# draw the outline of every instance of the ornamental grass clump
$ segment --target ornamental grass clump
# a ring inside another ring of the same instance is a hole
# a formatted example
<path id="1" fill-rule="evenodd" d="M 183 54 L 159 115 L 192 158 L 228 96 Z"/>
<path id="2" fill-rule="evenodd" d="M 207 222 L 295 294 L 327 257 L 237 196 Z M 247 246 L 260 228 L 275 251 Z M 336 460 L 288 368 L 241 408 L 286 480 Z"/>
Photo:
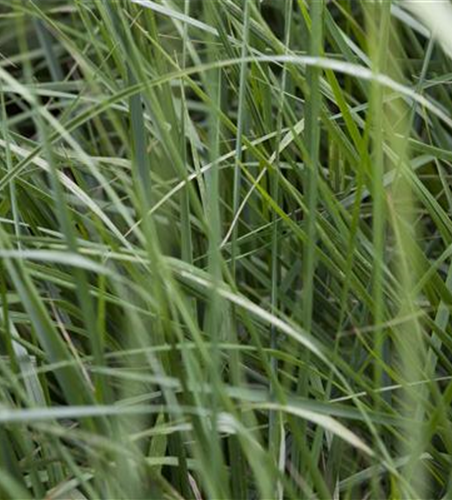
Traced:
<path id="1" fill-rule="evenodd" d="M 451 4 L 447 1 L 361 0 L 0 0 L 0 498 L 61 500 L 170 499 L 452 499 L 452 351 L 450 309 L 452 302 L 452 190 Z"/>

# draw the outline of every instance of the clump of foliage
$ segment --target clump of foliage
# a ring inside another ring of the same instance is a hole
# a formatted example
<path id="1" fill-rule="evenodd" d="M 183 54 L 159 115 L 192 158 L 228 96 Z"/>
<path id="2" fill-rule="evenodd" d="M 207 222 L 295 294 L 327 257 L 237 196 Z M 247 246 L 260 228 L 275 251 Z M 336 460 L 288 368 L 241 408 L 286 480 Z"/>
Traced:
<path id="1" fill-rule="evenodd" d="M 452 195 L 450 184 L 452 125 L 450 3 L 444 2 L 333 0 L 0 0 L 0 498 L 93 499 L 264 499 L 451 498 L 452 434 L 452 351 L 450 315 L 452 300 Z"/>

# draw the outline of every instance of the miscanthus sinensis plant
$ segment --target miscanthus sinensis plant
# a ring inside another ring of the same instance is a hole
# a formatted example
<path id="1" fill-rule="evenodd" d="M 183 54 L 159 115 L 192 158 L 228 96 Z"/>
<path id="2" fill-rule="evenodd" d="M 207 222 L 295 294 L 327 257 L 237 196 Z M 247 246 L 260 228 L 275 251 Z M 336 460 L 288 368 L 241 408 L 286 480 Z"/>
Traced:
<path id="1" fill-rule="evenodd" d="M 450 311 L 452 303 L 452 174 L 451 6 L 448 1 L 381 0 L 0 0 L 0 498 L 21 499 L 445 499 L 452 498 L 452 349 Z"/>

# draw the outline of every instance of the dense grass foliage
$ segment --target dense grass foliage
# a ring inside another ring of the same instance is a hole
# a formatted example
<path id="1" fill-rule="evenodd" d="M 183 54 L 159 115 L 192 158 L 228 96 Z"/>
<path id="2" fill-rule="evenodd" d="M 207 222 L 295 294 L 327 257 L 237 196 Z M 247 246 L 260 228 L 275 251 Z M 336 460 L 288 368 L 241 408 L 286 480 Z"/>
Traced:
<path id="1" fill-rule="evenodd" d="M 0 0 L 0 498 L 22 499 L 434 499 L 452 499 L 452 326 L 452 220 L 452 123 L 450 3 L 405 0 Z"/>

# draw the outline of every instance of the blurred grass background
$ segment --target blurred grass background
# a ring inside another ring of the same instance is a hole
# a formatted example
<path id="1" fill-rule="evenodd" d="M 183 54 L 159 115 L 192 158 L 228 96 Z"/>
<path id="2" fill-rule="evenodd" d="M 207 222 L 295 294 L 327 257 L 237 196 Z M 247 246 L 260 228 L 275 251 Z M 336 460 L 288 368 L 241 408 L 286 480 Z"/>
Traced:
<path id="1" fill-rule="evenodd" d="M 452 8 L 449 1 L 380 0 L 0 0 L 0 497 L 6 499 L 86 500 L 91 499 L 448 499 L 452 497 L 452 349 L 450 315 L 452 300 L 451 84 Z"/>

